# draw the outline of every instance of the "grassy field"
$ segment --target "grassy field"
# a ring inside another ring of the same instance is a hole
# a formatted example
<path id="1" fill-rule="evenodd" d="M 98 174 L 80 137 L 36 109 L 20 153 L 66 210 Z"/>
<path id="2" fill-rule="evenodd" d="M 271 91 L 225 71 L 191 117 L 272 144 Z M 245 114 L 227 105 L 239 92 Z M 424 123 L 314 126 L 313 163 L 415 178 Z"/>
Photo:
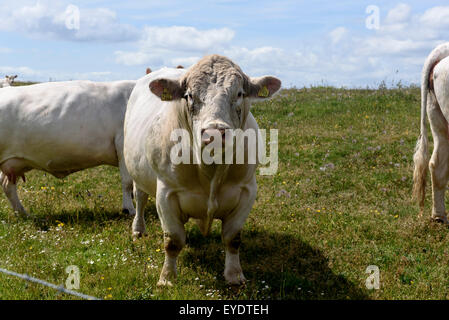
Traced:
<path id="1" fill-rule="evenodd" d="M 0 267 L 34 276 L 58 284 L 64 284 L 67 277 L 65 267 L 76 264 L 81 270 L 80 292 L 107 299 L 449 299 L 449 247 L 449 230 L 442 225 L 430 222 L 430 196 L 427 197 L 425 215 L 419 218 L 417 206 L 411 201 L 412 169 L 412 155 L 419 129 L 419 88 L 405 88 L 366 90 L 353 90 L 318 87 L 285 90 L 274 100 L 254 105 L 253 112 L 261 128 L 279 128 L 279 172 L 274 176 L 258 176 L 258 197 L 242 234 L 241 261 L 248 283 L 240 288 L 229 288 L 223 278 L 224 252 L 220 237 L 220 222 L 214 222 L 211 236 L 203 238 L 196 226 L 188 222 L 187 243 L 178 260 L 179 277 L 173 288 L 159 289 L 156 285 L 163 262 L 163 238 L 154 203 L 151 199 L 146 210 L 148 236 L 133 243 L 131 236 L 132 218 L 121 213 L 121 196 L 118 169 L 110 167 L 99 167 L 74 174 L 62 180 L 37 171 L 29 173 L 25 184 L 20 184 L 19 192 L 25 207 L 33 214 L 33 218 L 23 219 L 14 216 L 4 195 L 0 196 Z M 0 299 L 72 299 L 53 290 L 0 274 Z M 380 268 L 380 290 L 369 290 L 365 288 L 366 267 L 374 264 Z"/>

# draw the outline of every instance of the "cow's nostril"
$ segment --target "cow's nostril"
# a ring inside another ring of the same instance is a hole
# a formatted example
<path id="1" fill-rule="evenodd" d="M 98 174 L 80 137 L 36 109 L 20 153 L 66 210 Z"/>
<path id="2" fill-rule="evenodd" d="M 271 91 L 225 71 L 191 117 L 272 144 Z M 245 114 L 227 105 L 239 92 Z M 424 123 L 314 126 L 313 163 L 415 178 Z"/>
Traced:
<path id="1" fill-rule="evenodd" d="M 208 146 L 206 145 L 208 145 L 214 141 L 214 137 L 212 136 L 211 135 L 208 139 L 204 140 L 203 139 L 204 145 Z"/>
<path id="2" fill-rule="evenodd" d="M 219 129 L 215 129 L 208 128 L 210 129 L 202 129 L 201 132 L 202 142 L 203 140 L 204 145 L 207 145 L 214 141 L 214 137 L 217 136 L 217 139 L 221 134 L 221 139 L 223 143 L 225 143 L 226 135 L 226 129 L 221 128 Z"/>
<path id="3" fill-rule="evenodd" d="M 223 143 L 226 139 L 226 131 L 223 129 L 220 130 L 222 137 L 222 138 Z"/>

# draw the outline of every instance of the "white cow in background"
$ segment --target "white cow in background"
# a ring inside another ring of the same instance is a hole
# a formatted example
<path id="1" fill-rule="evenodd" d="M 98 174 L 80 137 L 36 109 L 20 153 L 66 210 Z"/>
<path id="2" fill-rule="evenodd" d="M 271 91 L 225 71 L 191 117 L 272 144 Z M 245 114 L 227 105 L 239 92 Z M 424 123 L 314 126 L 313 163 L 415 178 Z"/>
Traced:
<path id="1" fill-rule="evenodd" d="M 190 217 L 195 219 L 204 235 L 208 234 L 213 219 L 220 219 L 222 223 L 222 235 L 226 252 L 224 276 L 228 283 L 238 285 L 245 281 L 239 258 L 240 234 L 244 223 L 255 201 L 257 189 L 255 174 L 256 164 L 180 164 L 176 165 L 170 161 L 170 153 L 175 141 L 171 141 L 171 133 L 176 129 L 182 129 L 192 134 L 192 123 L 197 123 L 201 129 L 201 149 L 211 142 L 211 136 L 218 136 L 219 145 L 226 139 L 224 134 L 226 129 L 258 129 L 257 123 L 250 111 L 250 100 L 269 98 L 280 89 L 281 83 L 277 78 L 269 76 L 251 79 L 243 73 L 239 67 L 227 58 L 215 54 L 204 58 L 188 69 L 171 69 L 165 68 L 151 73 L 138 81 L 131 95 L 126 112 L 124 150 L 126 166 L 135 183 L 136 215 L 133 222 L 133 235 L 137 237 L 145 234 L 144 208 L 150 194 L 156 198 L 156 206 L 164 234 L 165 260 L 158 285 L 171 285 L 171 281 L 176 277 L 176 258 L 187 240 L 184 225 Z"/>
<path id="2" fill-rule="evenodd" d="M 19 176 L 25 181 L 25 172 L 34 169 L 43 170 L 57 177 L 62 178 L 76 171 L 105 164 L 119 167 L 122 182 L 123 200 L 123 211 L 134 215 L 135 211 L 132 200 L 132 180 L 127 172 L 123 158 L 123 123 L 127 102 L 136 81 L 125 81 L 97 83 L 89 81 L 71 81 L 46 83 L 20 87 L 11 87 L 0 90 L 0 179 L 3 189 L 15 212 L 27 214 L 18 197 L 16 186 Z"/>
<path id="3" fill-rule="evenodd" d="M 449 130 L 448 126 L 449 116 L 449 43 L 445 43 L 435 48 L 430 54 L 426 60 L 422 71 L 421 92 L 421 132 L 418 140 L 414 157 L 414 185 L 413 192 L 414 196 L 418 201 L 422 212 L 424 207 L 425 191 L 427 168 L 429 167 L 431 175 L 432 185 L 433 204 L 432 211 L 432 218 L 443 223 L 448 223 L 445 210 L 445 192 L 449 178 Z M 429 162 L 428 155 L 428 141 L 426 123 L 427 113 L 429 120 L 434 142 L 434 149 Z"/>
<path id="4" fill-rule="evenodd" d="M 11 76 L 6 75 L 5 78 L 6 79 L 0 79 L 0 88 L 11 87 L 14 82 L 14 81 L 17 77 L 17 75 Z"/>

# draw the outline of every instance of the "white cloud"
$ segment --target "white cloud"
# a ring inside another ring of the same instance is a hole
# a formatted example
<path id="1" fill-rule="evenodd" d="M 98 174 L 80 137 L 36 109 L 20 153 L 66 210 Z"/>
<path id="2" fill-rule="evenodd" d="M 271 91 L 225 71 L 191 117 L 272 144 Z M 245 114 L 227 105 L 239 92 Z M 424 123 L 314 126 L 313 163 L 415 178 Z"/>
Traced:
<path id="1" fill-rule="evenodd" d="M 412 52 L 419 50 L 425 49 L 429 47 L 427 42 L 423 41 L 414 41 L 410 39 L 399 39 L 388 36 L 381 36 L 377 37 L 370 37 L 357 43 L 358 45 L 355 51 L 357 54 L 364 55 L 397 55 L 403 53 L 408 55 Z"/>
<path id="2" fill-rule="evenodd" d="M 402 3 L 401 3 L 389 11 L 385 20 L 386 25 L 387 24 L 392 24 L 401 23 L 406 21 L 409 19 L 411 11 L 411 7 L 409 5 Z"/>
<path id="3" fill-rule="evenodd" d="M 347 34 L 348 30 L 344 27 L 337 27 L 329 33 L 329 34 L 331 38 L 332 44 L 334 44 L 334 45 L 340 42 L 345 35 Z"/>
<path id="4" fill-rule="evenodd" d="M 194 56 L 192 57 L 185 57 L 175 58 L 171 60 L 171 65 L 176 66 L 180 65 L 185 66 L 190 66 L 194 64 L 200 60 L 202 58 L 198 56 Z"/>
<path id="5" fill-rule="evenodd" d="M 439 6 L 428 9 L 425 12 L 420 18 L 419 21 L 425 25 L 440 28 L 449 26 L 449 7 L 447 6 Z"/>
<path id="6" fill-rule="evenodd" d="M 125 76 L 116 74 L 110 71 L 102 71 L 80 72 L 63 72 L 52 70 L 38 70 L 25 66 L 0 66 L 0 79 L 5 75 L 17 74 L 20 81 L 56 81 L 79 80 L 107 81 L 109 81 L 124 79 L 127 78 Z"/>
<path id="7" fill-rule="evenodd" d="M 114 53 L 116 62 L 127 66 L 144 65 L 150 64 L 154 67 L 167 66 L 175 66 L 180 64 L 188 66 L 199 60 L 200 56 L 209 53 L 214 53 L 219 52 L 228 47 L 234 35 L 234 31 L 228 28 L 200 30 L 193 27 L 183 26 L 161 27 L 154 27 L 146 26 L 143 30 L 141 39 L 136 43 L 137 47 L 135 51 L 115 51 Z"/>
<path id="8" fill-rule="evenodd" d="M 116 63 L 125 65 L 126 66 L 131 66 L 151 64 L 152 65 L 161 65 L 164 63 L 162 58 L 157 55 L 144 52 L 131 52 L 119 51 L 115 51 L 114 54 Z"/>
<path id="9" fill-rule="evenodd" d="M 16 80 L 22 80 L 25 78 L 30 79 L 34 79 L 39 77 L 40 75 L 39 71 L 34 70 L 28 67 L 22 66 L 18 67 L 4 66 L 0 66 L 0 78 L 3 78 L 4 75 L 18 75 L 18 79 Z"/>
<path id="10" fill-rule="evenodd" d="M 138 29 L 130 25 L 123 24 L 119 22 L 114 11 L 102 8 L 90 9 L 79 8 L 79 29 L 73 28 L 68 28 L 66 23 L 69 18 L 67 10 L 67 5 L 61 1 L 50 1 L 46 0 L 14 7 L 14 4 L 5 5 L 0 12 L 0 31 L 7 31 L 20 32 L 34 37 L 47 39 L 49 38 L 73 41 L 102 41 L 109 42 L 132 41 L 137 40 L 140 34 Z"/>
<path id="11" fill-rule="evenodd" d="M 23 75 L 47 81 L 50 75 L 53 79 L 68 79 L 89 78 L 102 80 L 126 78 L 126 72 L 138 72 L 140 67 L 150 67 L 154 70 L 160 67 L 181 65 L 188 67 L 207 54 L 216 53 L 228 56 L 241 66 L 244 72 L 251 76 L 270 74 L 278 75 L 285 85 L 305 85 L 325 83 L 333 85 L 373 85 L 387 79 L 400 79 L 410 82 L 418 82 L 422 64 L 426 56 L 436 45 L 449 39 L 449 6 L 436 6 L 417 12 L 411 3 L 398 3 L 388 11 L 381 10 L 380 30 L 363 29 L 362 18 L 358 29 L 352 21 L 345 25 L 333 25 L 320 34 L 315 32 L 310 43 L 281 35 L 270 43 L 267 37 L 260 40 L 255 37 L 245 42 L 235 34 L 243 26 L 230 21 L 226 25 L 234 28 L 215 27 L 203 28 L 186 25 L 163 26 L 149 25 L 135 27 L 121 22 L 117 14 L 122 12 L 103 8 L 80 8 L 80 30 L 68 30 L 65 24 L 66 10 L 69 0 L 41 1 L 16 0 L 2 3 L 0 14 L 0 31 L 12 31 L 43 39 L 52 39 L 72 41 L 111 42 L 129 41 L 126 47 L 120 44 L 111 49 L 117 68 L 123 68 L 125 76 L 105 71 L 82 73 L 60 73 L 47 70 L 37 71 L 22 66 Z M 148 17 L 147 22 L 152 24 L 153 7 L 140 14 Z M 0 68 L 0 72 L 11 73 L 21 68 L 4 69 Z M 6 48 L 0 48 L 0 55 L 13 52 Z"/>
<path id="12" fill-rule="evenodd" d="M 199 52 L 208 51 L 228 45 L 234 36 L 234 31 L 227 28 L 217 29 L 199 30 L 193 27 L 183 26 L 173 26 L 169 27 L 145 27 L 143 31 L 143 36 L 140 42 L 141 48 L 149 50 L 153 48 L 160 48 L 181 51 L 190 51 Z"/>
<path id="13" fill-rule="evenodd" d="M 331 84 L 346 83 L 364 83 L 372 85 L 378 84 L 383 80 L 419 83 L 421 67 L 426 57 L 435 46 L 449 39 L 449 6 L 443 7 L 434 7 L 420 13 L 414 13 L 409 5 L 400 3 L 387 12 L 385 18 L 381 20 L 380 30 L 365 30 L 359 31 L 351 30 L 341 27 L 333 29 L 329 34 L 332 42 L 338 45 L 315 51 L 320 60 L 316 65 L 323 77 Z"/>
<path id="14" fill-rule="evenodd" d="M 224 55 L 228 56 L 239 64 L 241 64 L 243 68 L 247 68 L 249 73 L 258 73 L 277 72 L 288 69 L 295 70 L 306 67 L 312 67 L 318 62 L 318 57 L 313 53 L 303 53 L 299 51 L 289 51 L 279 48 L 266 46 L 253 49 L 249 49 L 244 47 L 233 47 L 224 51 Z"/>
<path id="15" fill-rule="evenodd" d="M 399 3 L 386 13 L 378 30 L 353 30 L 345 26 L 337 26 L 330 30 L 321 40 L 315 41 L 313 47 L 299 49 L 294 46 L 288 49 L 269 45 L 248 47 L 232 43 L 235 32 L 226 28 L 220 29 L 199 30 L 195 28 L 183 26 L 161 27 L 144 27 L 143 36 L 137 43 L 135 52 L 116 52 L 116 62 L 127 65 L 136 65 L 154 63 L 151 67 L 183 65 L 189 67 L 205 54 L 218 53 L 229 57 L 239 64 L 248 75 L 253 76 L 272 74 L 279 76 L 285 84 L 307 85 L 312 83 L 317 84 L 324 80 L 329 84 L 334 85 L 346 84 L 350 85 L 363 84 L 375 85 L 384 80 L 412 82 L 418 82 L 421 67 L 426 56 L 436 45 L 449 38 L 449 7 L 435 7 L 419 13 L 414 12 L 409 4 Z M 155 57 L 160 57 L 160 62 Z"/>

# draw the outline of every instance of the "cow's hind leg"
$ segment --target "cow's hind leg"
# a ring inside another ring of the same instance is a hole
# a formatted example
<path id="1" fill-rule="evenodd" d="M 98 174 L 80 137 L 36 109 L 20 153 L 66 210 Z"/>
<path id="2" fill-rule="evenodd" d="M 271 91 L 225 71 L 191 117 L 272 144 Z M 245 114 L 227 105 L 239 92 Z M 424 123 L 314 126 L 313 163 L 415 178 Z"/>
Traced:
<path id="1" fill-rule="evenodd" d="M 122 211 L 131 215 L 135 215 L 136 211 L 134 207 L 132 199 L 133 189 L 133 181 L 131 177 L 128 172 L 123 159 L 119 161 L 119 167 L 121 179 L 122 191 L 123 194 L 122 199 L 122 203 L 123 207 Z"/>
<path id="2" fill-rule="evenodd" d="M 9 177 L 12 179 L 10 179 L 2 172 L 0 172 L 0 180 L 4 192 L 11 205 L 14 212 L 24 216 L 28 216 L 28 214 L 25 209 L 22 205 L 19 198 L 18 197 L 17 190 L 16 181 L 15 177 Z"/>
<path id="3" fill-rule="evenodd" d="M 427 110 L 434 141 L 434 149 L 429 164 L 429 168 L 431 176 L 433 205 L 432 212 L 432 218 L 443 223 L 448 223 L 445 211 L 445 192 L 449 178 L 449 139 L 448 122 L 441 111 L 433 93 L 428 94 L 428 101 Z"/>
<path id="4" fill-rule="evenodd" d="M 133 238 L 135 239 L 141 237 L 146 234 L 146 228 L 145 224 L 144 211 L 146 204 L 148 200 L 148 194 L 139 189 L 138 189 L 136 185 L 134 188 L 135 192 L 136 206 L 136 214 L 133 221 L 132 228 Z"/>

